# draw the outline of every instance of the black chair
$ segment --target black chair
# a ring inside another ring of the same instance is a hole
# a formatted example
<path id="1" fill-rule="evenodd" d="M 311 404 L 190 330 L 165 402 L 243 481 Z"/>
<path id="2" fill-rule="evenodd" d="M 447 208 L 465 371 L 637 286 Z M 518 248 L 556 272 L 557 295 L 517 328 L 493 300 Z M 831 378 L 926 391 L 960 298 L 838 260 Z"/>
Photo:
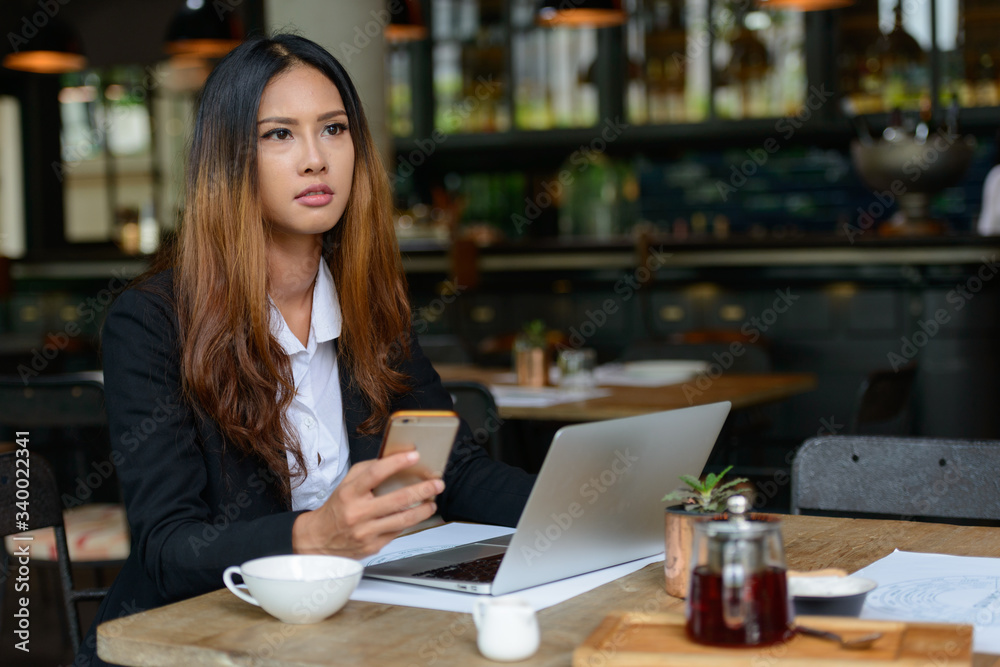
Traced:
<path id="1" fill-rule="evenodd" d="M 907 435 L 911 433 L 909 402 L 917 370 L 917 364 L 912 362 L 896 370 L 885 369 L 872 372 L 860 385 L 855 402 L 855 406 L 850 427 L 850 434 L 859 434 L 864 430 L 879 430 L 881 435 Z M 881 432 L 887 429 L 894 431 L 890 433 Z"/>
<path id="2" fill-rule="evenodd" d="M 0 538 L 22 532 L 26 529 L 54 528 L 58 570 L 61 584 L 65 614 L 73 653 L 77 652 L 82 641 L 77 602 L 85 600 L 100 600 L 106 595 L 108 588 L 75 589 L 73 580 L 60 497 L 52 469 L 44 457 L 28 450 L 0 453 Z M 16 503 L 26 494 L 17 495 L 24 486 L 18 484 L 18 479 L 24 479 L 23 475 L 27 470 L 30 475 L 30 482 L 27 487 L 27 518 L 21 513 L 21 509 Z M 3 550 L 0 560 L 0 580 L 7 582 L 9 565 L 7 552 Z M 32 541 L 15 541 L 18 546 L 27 545 L 30 554 Z M 2 604 L 4 589 L 0 586 L 0 608 Z M 27 456 L 21 455 L 19 451 L 29 451 Z"/>
<path id="3" fill-rule="evenodd" d="M 73 545 L 73 567 L 87 567 L 94 578 L 95 590 L 100 591 L 107 572 L 122 565 L 129 549 L 129 535 L 110 446 L 104 402 L 103 379 L 99 372 L 28 377 L 0 376 L 0 442 L 15 442 L 16 432 L 29 432 L 28 445 L 32 462 L 44 460 L 52 480 L 54 502 L 64 513 L 60 515 L 61 531 L 70 534 L 69 543 Z M 47 533 L 35 540 L 36 549 L 30 562 L 46 575 L 58 570 L 65 587 L 64 565 L 69 552 L 62 553 L 57 536 Z M 79 637 L 75 612 L 66 618 L 75 652 Z M 73 537 L 77 526 L 89 539 Z M 32 467 L 32 495 L 34 499 L 36 478 Z"/>
<path id="4" fill-rule="evenodd" d="M 1000 441 L 988 441 L 872 436 L 824 436 L 807 440 L 799 449 L 792 467 L 792 510 L 794 514 L 809 513 L 863 514 L 897 518 L 926 518 L 1000 522 L 1000 480 L 995 472 L 1000 469 Z"/>
<path id="5" fill-rule="evenodd" d="M 14 431 L 31 431 L 30 447 L 45 456 L 52 465 L 60 493 L 80 504 L 97 501 L 120 502 L 120 488 L 110 459 L 111 451 L 104 402 L 103 380 L 98 372 L 60 374 L 23 379 L 16 376 L 0 376 L 0 442 L 13 440 Z"/>
<path id="6" fill-rule="evenodd" d="M 469 424 L 476 442 L 486 450 L 494 460 L 502 460 L 503 446 L 500 430 L 503 421 L 500 417 L 494 397 L 485 385 L 476 382 L 444 381 L 443 386 L 451 395 L 457 414 Z"/>

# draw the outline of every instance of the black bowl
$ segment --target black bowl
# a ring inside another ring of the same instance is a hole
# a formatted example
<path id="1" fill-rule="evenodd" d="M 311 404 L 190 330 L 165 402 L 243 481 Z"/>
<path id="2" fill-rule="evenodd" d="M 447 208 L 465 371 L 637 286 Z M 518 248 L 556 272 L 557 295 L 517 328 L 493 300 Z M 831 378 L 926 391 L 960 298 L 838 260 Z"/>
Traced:
<path id="1" fill-rule="evenodd" d="M 859 616 L 867 594 L 878 586 L 875 581 L 861 577 L 849 576 L 851 577 L 793 577 L 789 579 L 789 592 L 792 597 L 796 615 L 849 616 Z"/>

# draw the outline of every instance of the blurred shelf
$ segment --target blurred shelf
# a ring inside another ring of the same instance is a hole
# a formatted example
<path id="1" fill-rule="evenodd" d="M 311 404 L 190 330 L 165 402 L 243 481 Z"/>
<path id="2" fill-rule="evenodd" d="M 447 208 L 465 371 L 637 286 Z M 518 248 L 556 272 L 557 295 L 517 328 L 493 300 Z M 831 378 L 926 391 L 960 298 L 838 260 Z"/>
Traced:
<path id="1" fill-rule="evenodd" d="M 755 239 L 747 237 L 732 237 L 725 240 L 696 239 L 680 241 L 665 237 L 648 239 L 649 245 L 670 256 L 665 268 L 700 267 L 738 267 L 910 265 L 938 265 L 975 264 L 994 259 L 989 253 L 1000 253 L 1000 237 L 983 237 L 975 235 L 958 235 L 931 237 L 869 238 L 850 243 L 843 236 L 812 235 L 778 239 Z M 551 240 L 502 244 L 477 248 L 477 266 L 481 272 L 628 270 L 637 267 L 641 262 L 635 242 L 625 237 L 597 242 L 590 240 Z M 447 273 L 451 267 L 446 243 L 433 247 L 424 245 L 417 249 L 403 246 L 404 266 L 408 273 Z"/>
<path id="2" fill-rule="evenodd" d="M 611 155 L 642 155 L 648 157 L 679 154 L 685 151 L 759 147 L 769 139 L 774 139 L 780 147 L 808 147 L 845 149 L 857 135 L 846 118 L 825 119 L 818 113 L 802 122 L 795 116 L 759 119 L 722 120 L 677 124 L 637 125 L 616 120 L 592 127 L 564 128 L 485 133 L 447 134 L 435 132 L 436 138 L 396 137 L 394 147 L 398 162 L 418 166 L 426 163 L 436 170 L 449 169 L 492 171 L 508 169 L 523 170 L 530 156 L 533 168 L 559 166 L 576 152 L 594 150 Z M 990 138 L 997 132 L 1000 107 L 962 109 L 960 128 L 962 132 Z M 863 116 L 874 134 L 880 134 L 888 119 L 888 114 L 869 114 Z"/>
<path id="3" fill-rule="evenodd" d="M 518 130 L 496 133 L 460 134 L 435 134 L 443 139 L 395 138 L 395 151 L 399 163 L 406 161 L 415 166 L 424 162 L 436 167 L 490 171 L 505 169 L 523 169 L 529 156 L 533 167 L 546 165 L 557 166 L 576 152 L 594 151 L 611 155 L 641 154 L 651 156 L 675 154 L 687 150 L 760 145 L 771 137 L 781 145 L 805 145 L 825 147 L 844 147 L 855 136 L 847 120 L 828 121 L 816 118 L 801 124 L 793 117 L 774 118 L 659 125 L 632 125 L 617 119 L 592 127 L 539 130 Z"/>

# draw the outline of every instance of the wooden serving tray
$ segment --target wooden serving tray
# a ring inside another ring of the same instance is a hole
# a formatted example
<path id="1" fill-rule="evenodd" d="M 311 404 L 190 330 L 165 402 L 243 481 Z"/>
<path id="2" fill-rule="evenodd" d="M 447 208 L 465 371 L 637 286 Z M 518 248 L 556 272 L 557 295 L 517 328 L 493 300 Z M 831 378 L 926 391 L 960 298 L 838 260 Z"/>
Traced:
<path id="1" fill-rule="evenodd" d="M 687 667 L 740 667 L 778 664 L 782 667 L 807 667 L 842 664 L 860 667 L 894 665 L 920 666 L 946 664 L 951 667 L 972 665 L 973 626 L 963 625 L 864 620 L 842 617 L 800 616 L 795 619 L 802 625 L 832 631 L 847 637 L 876 632 L 884 633 L 870 648 L 863 650 L 843 649 L 833 642 L 813 637 L 797 635 L 787 642 L 756 648 L 719 648 L 692 643 L 685 635 L 685 617 L 675 614 L 614 613 L 608 616 L 573 654 L 573 667 Z"/>

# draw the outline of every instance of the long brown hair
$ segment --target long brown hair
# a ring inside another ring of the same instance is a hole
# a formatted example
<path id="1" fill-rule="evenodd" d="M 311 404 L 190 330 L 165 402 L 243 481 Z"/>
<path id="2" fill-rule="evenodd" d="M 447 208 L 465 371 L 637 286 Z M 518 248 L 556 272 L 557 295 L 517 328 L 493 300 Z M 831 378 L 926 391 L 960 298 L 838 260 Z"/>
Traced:
<path id="1" fill-rule="evenodd" d="M 393 396 L 407 390 L 407 376 L 394 368 L 394 362 L 409 355 L 409 311 L 406 282 L 393 229 L 390 188 L 355 88 L 340 63 L 319 45 L 297 35 L 250 38 L 225 57 L 213 71 L 202 92 L 188 164 L 185 208 L 177 241 L 160 262 L 174 267 L 174 295 L 180 324 L 181 372 L 185 397 L 198 411 L 215 420 L 226 442 L 260 458 L 279 478 L 287 501 L 293 476 L 306 470 L 302 455 L 286 412 L 295 394 L 289 360 L 270 329 L 269 284 L 266 255 L 268 232 L 257 187 L 257 113 L 263 89 L 276 75 L 296 66 L 312 66 L 329 78 L 342 94 L 355 152 L 353 183 L 344 216 L 323 238 L 323 256 L 335 280 L 343 319 L 337 354 L 342 376 L 360 393 L 371 412 L 358 431 L 372 434 L 384 426 Z M 297 464 L 294 475 L 289 473 L 285 450 L 291 451 Z"/>

